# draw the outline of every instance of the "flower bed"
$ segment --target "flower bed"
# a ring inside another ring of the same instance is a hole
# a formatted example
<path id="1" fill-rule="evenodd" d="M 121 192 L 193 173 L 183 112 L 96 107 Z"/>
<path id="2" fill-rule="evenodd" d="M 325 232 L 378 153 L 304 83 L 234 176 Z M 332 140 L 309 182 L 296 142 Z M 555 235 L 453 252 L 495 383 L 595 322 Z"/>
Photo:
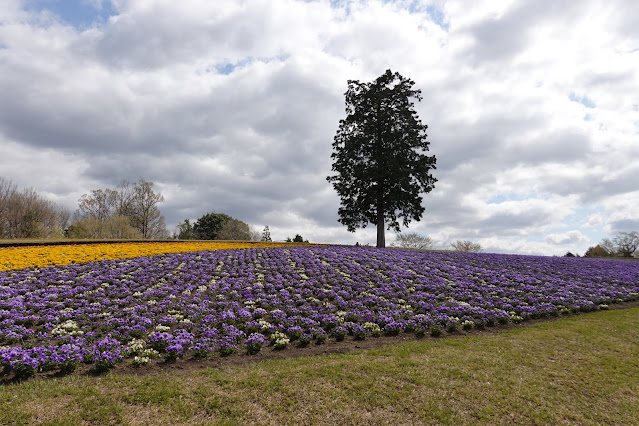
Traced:
<path id="1" fill-rule="evenodd" d="M 185 356 L 204 357 L 216 354 L 224 356 L 235 352 L 256 353 L 266 346 L 275 350 L 292 345 L 320 344 L 329 339 L 358 339 L 403 333 L 432 334 L 550 316 L 606 308 L 606 304 L 639 299 L 639 262 L 443 252 L 424 252 L 352 247 L 299 247 L 204 251 L 0 272 L 0 347 L 0 361 L 8 375 L 27 376 L 38 370 L 71 371 L 82 362 L 92 364 L 97 371 L 106 370 L 126 358 L 131 365 L 144 365 L 159 357 L 169 361 Z"/>
<path id="2" fill-rule="evenodd" d="M 0 248 L 0 271 L 14 270 L 32 267 L 45 267 L 55 265 L 64 265 L 83 262 L 105 260 L 110 260 L 172 253 L 254 247 L 277 247 L 291 244 L 264 242 L 226 242 L 194 241 L 192 242 L 159 242 L 125 243 L 75 244 L 16 247 Z"/>

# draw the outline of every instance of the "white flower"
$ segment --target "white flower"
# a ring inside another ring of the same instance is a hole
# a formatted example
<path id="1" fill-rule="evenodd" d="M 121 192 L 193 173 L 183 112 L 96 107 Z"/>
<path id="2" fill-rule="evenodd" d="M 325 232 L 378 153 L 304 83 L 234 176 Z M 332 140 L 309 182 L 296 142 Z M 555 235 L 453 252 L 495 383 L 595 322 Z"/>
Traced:
<path id="1" fill-rule="evenodd" d="M 136 366 L 139 366 L 148 364 L 150 362 L 150 358 L 142 356 L 135 356 L 132 361 L 132 364 Z"/>

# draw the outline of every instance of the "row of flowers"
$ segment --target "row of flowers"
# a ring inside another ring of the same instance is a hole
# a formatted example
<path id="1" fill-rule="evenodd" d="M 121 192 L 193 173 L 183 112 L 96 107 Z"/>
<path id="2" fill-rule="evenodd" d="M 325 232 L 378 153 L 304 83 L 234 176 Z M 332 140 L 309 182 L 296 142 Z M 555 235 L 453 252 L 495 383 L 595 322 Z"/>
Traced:
<path id="1" fill-rule="evenodd" d="M 107 369 L 127 358 L 132 365 L 143 365 L 157 358 L 171 361 L 184 356 L 202 357 L 240 352 L 255 354 L 264 348 L 283 349 L 291 345 L 321 344 L 330 339 L 338 340 L 407 333 L 438 335 L 447 332 L 605 308 L 612 303 L 639 299 L 639 263 L 614 260 L 580 259 L 444 252 L 422 252 L 359 247 L 303 246 L 191 252 L 0 272 L 0 361 L 5 373 L 23 376 L 46 370 L 71 371 L 81 363 L 91 363 L 97 371 Z"/>
<path id="2" fill-rule="evenodd" d="M 189 252 L 207 250 L 219 250 L 251 247 L 255 248 L 264 247 L 279 247 L 292 244 L 284 243 L 262 242 L 226 242 L 194 241 L 192 242 L 158 242 L 124 243 L 76 244 L 17 247 L 10 247 L 0 248 L 0 271 L 13 270 L 34 267 L 45 267 L 55 265 L 63 265 L 93 261 L 122 259 L 143 256 L 151 256 L 170 253 Z"/>

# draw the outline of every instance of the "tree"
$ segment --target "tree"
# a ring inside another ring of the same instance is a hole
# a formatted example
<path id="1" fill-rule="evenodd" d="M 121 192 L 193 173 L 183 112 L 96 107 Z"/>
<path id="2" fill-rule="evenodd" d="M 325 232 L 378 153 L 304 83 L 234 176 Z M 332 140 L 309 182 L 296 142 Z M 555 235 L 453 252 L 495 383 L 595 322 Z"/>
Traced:
<path id="1" fill-rule="evenodd" d="M 234 218 L 222 213 L 211 212 L 204 215 L 197 220 L 193 226 L 193 232 L 196 240 L 216 240 L 224 222 Z"/>
<path id="2" fill-rule="evenodd" d="M 233 240 L 248 241 L 251 239 L 251 235 L 249 225 L 242 221 L 237 219 L 232 218 L 223 223 L 219 232 L 216 239 L 223 240 Z"/>
<path id="3" fill-rule="evenodd" d="M 356 80 L 349 80 L 345 96 L 347 117 L 339 122 L 339 127 L 333 142 L 332 169 L 337 175 L 327 177 L 340 197 L 342 206 L 338 209 L 339 221 L 351 232 L 370 223 L 377 224 L 377 247 L 385 247 L 385 227 L 400 232 L 398 219 L 402 218 L 403 225 L 407 227 L 411 220 L 420 220 L 424 212 L 421 193 L 429 193 L 437 180 L 429 172 L 435 168 L 437 158 L 425 154 L 429 147 L 426 133 L 427 125 L 422 124 L 415 111 L 411 99 L 422 100 L 421 90 L 414 90 L 412 80 L 388 70 L 371 83 L 362 83 Z"/>
<path id="4" fill-rule="evenodd" d="M 103 221 L 116 213 L 119 195 L 118 190 L 107 189 L 101 190 L 103 189 L 92 190 L 90 194 L 83 194 L 79 201 L 78 209 L 75 214 L 77 220 L 90 219 L 95 219 Z"/>
<path id="5" fill-rule="evenodd" d="M 194 239 L 194 235 L 193 226 L 190 222 L 189 219 L 185 219 L 184 222 L 177 225 L 173 237 L 176 239 L 185 240 L 189 240 Z"/>
<path id="6" fill-rule="evenodd" d="M 165 221 L 157 205 L 164 201 L 164 197 L 153 190 L 154 183 L 141 179 L 135 185 L 125 180 L 121 182 L 116 189 L 102 189 L 92 190 L 90 194 L 85 194 L 80 198 L 78 209 L 74 215 L 75 223 L 87 220 L 96 220 L 100 222 L 110 221 L 108 225 L 90 222 L 85 222 L 84 231 L 91 233 L 90 238 L 117 238 L 104 236 L 102 230 L 113 226 L 117 221 L 111 220 L 112 217 L 125 217 L 130 227 L 137 229 L 143 238 L 150 239 L 159 239 L 168 237 Z M 134 235 L 127 231 L 120 230 L 116 234 L 123 232 L 127 235 Z M 108 235 L 115 235 L 110 230 Z"/>
<path id="7" fill-rule="evenodd" d="M 18 192 L 14 185 L 10 184 L 0 189 L 2 214 L 0 216 L 0 238 L 42 238 L 61 237 L 68 220 L 70 213 L 65 207 L 44 198 L 33 188 L 28 188 Z"/>
<path id="8" fill-rule="evenodd" d="M 397 233 L 395 240 L 392 244 L 391 242 L 391 247 L 395 247 L 413 249 L 432 249 L 432 241 L 429 237 L 420 235 L 416 232 L 410 232 L 408 233 Z"/>
<path id="9" fill-rule="evenodd" d="M 263 233 L 262 231 L 261 241 L 265 241 L 268 242 L 272 241 L 270 233 L 270 230 L 268 225 L 267 224 L 264 228 Z"/>
<path id="10" fill-rule="evenodd" d="M 256 228 L 252 226 L 250 228 L 250 241 L 261 241 L 262 233 Z"/>
<path id="11" fill-rule="evenodd" d="M 593 247 L 589 247 L 586 251 L 584 255 L 584 257 L 607 257 L 611 256 L 611 253 L 605 248 L 600 244 L 598 245 Z"/>
<path id="12" fill-rule="evenodd" d="M 635 231 L 630 232 L 619 232 L 613 241 L 617 248 L 618 253 L 623 257 L 632 257 L 639 246 L 639 233 Z"/>
<path id="13" fill-rule="evenodd" d="M 142 239 L 143 237 L 140 231 L 130 226 L 128 218 L 121 216 L 113 215 L 104 220 L 93 218 L 84 219 L 75 222 L 68 228 L 67 237 L 74 239 L 87 239 L 91 238 L 110 239 Z"/>
<path id="14" fill-rule="evenodd" d="M 608 238 L 604 238 L 599 244 L 599 246 L 607 251 L 607 254 L 604 256 L 609 256 L 613 257 L 617 255 L 617 248 L 613 242 L 609 239 Z"/>
<path id="15" fill-rule="evenodd" d="M 292 239 L 289 237 L 287 237 L 286 242 L 305 243 L 309 243 L 309 241 L 308 240 L 304 240 L 302 236 L 300 234 L 296 234 L 296 236 Z"/>
<path id="16" fill-rule="evenodd" d="M 15 198 L 15 194 L 17 193 L 17 187 L 15 183 L 0 176 L 0 238 L 7 238 L 9 233 L 8 214 L 11 209 L 12 202 Z"/>
<path id="17" fill-rule="evenodd" d="M 458 240 L 450 244 L 452 249 L 456 251 L 465 252 L 480 252 L 482 249 L 481 244 L 473 242 L 469 240 Z"/>
<path id="18" fill-rule="evenodd" d="M 164 217 L 161 214 L 157 204 L 164 202 L 164 197 L 160 194 L 153 191 L 153 183 L 140 179 L 133 187 L 133 195 L 127 204 L 130 222 L 132 226 L 140 231 L 144 238 L 151 239 L 158 239 L 165 238 L 169 235 L 166 229 Z"/>

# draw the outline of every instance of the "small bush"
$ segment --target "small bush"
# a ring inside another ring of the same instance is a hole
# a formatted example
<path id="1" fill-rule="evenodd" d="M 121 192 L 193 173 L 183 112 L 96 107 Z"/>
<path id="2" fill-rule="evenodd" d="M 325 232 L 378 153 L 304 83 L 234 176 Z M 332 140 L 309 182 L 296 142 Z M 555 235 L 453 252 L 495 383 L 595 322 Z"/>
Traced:
<path id="1" fill-rule="evenodd" d="M 333 336 L 335 337 L 336 341 L 343 341 L 346 335 L 347 335 L 347 331 L 344 327 L 340 326 L 338 326 L 333 332 Z"/>

